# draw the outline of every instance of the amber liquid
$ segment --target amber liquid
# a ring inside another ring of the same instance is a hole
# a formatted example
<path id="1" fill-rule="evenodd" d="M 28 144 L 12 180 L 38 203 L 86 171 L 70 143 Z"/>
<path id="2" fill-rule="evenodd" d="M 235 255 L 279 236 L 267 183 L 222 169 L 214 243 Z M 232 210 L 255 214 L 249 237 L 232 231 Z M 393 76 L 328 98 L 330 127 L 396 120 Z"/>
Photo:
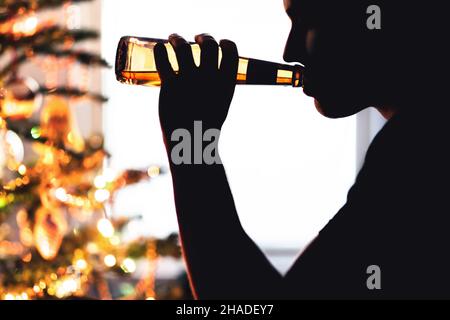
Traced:
<path id="1" fill-rule="evenodd" d="M 120 82 L 122 82 L 140 85 L 153 86 L 161 86 L 161 80 L 157 71 L 154 71 L 121 71 L 121 77 L 125 80 Z M 236 82 L 238 84 L 246 84 L 246 72 L 238 72 Z M 278 81 L 282 82 L 286 84 L 291 84 L 291 78 L 287 77 L 282 78 L 280 77 Z M 240 61 L 245 59 L 240 58 L 239 64 L 244 65 L 248 63 L 247 61 Z M 176 73 L 179 71 L 177 69 Z"/>
<path id="2" fill-rule="evenodd" d="M 169 60 L 174 71 L 178 73 L 178 65 L 175 53 L 171 45 L 164 40 L 132 37 L 122 37 L 119 43 L 117 51 L 115 68 L 117 80 L 123 83 L 150 86 L 161 86 L 161 81 L 156 68 L 153 51 L 153 47 L 158 42 L 164 42 L 168 53 Z M 302 67 L 298 65 L 294 66 L 269 62 L 261 60 L 240 57 L 239 62 L 236 83 L 241 84 L 280 85 L 289 85 L 295 87 L 301 87 L 303 71 Z M 200 47 L 196 44 L 192 42 L 191 47 L 194 59 L 197 66 L 200 64 Z M 219 49 L 219 66 L 221 59 L 221 52 Z"/>

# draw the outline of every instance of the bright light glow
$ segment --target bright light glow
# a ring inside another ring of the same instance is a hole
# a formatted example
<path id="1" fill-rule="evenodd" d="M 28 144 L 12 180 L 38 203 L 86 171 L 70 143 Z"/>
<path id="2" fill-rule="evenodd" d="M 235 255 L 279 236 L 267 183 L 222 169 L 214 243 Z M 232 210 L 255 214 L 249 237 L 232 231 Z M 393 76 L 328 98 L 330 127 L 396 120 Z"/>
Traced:
<path id="1" fill-rule="evenodd" d="M 68 195 L 65 189 L 61 187 L 60 187 L 55 190 L 54 194 L 56 198 L 57 199 L 62 202 L 66 202 L 68 199 Z"/>
<path id="2" fill-rule="evenodd" d="M 150 177 L 152 178 L 158 176 L 160 173 L 160 168 L 157 166 L 152 166 L 150 167 L 149 167 L 147 172 Z"/>
<path id="3" fill-rule="evenodd" d="M 117 236 L 112 236 L 109 240 L 112 245 L 116 246 L 120 244 L 120 238 Z"/>
<path id="4" fill-rule="evenodd" d="M 105 168 L 102 175 L 104 178 L 106 182 L 110 182 L 114 181 L 117 175 L 117 173 L 113 170 L 109 168 Z"/>
<path id="5" fill-rule="evenodd" d="M 94 242 L 90 242 L 88 243 L 86 248 L 89 253 L 94 254 L 98 253 L 99 249 L 97 244 Z"/>
<path id="6" fill-rule="evenodd" d="M 23 164 L 21 164 L 18 168 L 18 170 L 17 170 L 19 174 L 24 175 L 26 174 L 27 169 L 25 165 Z"/>
<path id="7" fill-rule="evenodd" d="M 109 238 L 113 236 L 114 234 L 114 228 L 111 222 L 107 219 L 103 218 L 104 219 L 100 219 L 97 223 L 97 228 L 98 230 L 104 237 Z"/>
<path id="8" fill-rule="evenodd" d="M 116 263 L 116 257 L 115 259 L 114 255 L 109 254 L 104 257 L 104 262 L 107 267 L 113 267 Z"/>
<path id="9" fill-rule="evenodd" d="M 17 21 L 13 26 L 13 33 L 17 34 L 28 35 L 33 35 L 36 31 L 38 23 L 38 20 L 36 16 L 31 16 L 23 20 Z"/>
<path id="10" fill-rule="evenodd" d="M 4 300 L 15 300 L 15 296 L 13 294 L 7 293 L 6 295 L 5 293 Z"/>
<path id="11" fill-rule="evenodd" d="M 41 135 L 42 132 L 41 131 L 40 127 L 36 126 L 31 129 L 30 133 L 33 139 L 38 139 Z"/>
<path id="12" fill-rule="evenodd" d="M 134 260 L 130 258 L 125 258 L 121 265 L 122 270 L 127 273 L 133 273 L 136 269 L 136 265 Z"/>
<path id="13" fill-rule="evenodd" d="M 62 298 L 70 295 L 76 292 L 79 288 L 79 281 L 76 280 L 72 278 L 68 278 L 57 283 L 56 288 L 55 294 L 58 298 Z"/>
<path id="14" fill-rule="evenodd" d="M 79 270 L 85 270 L 87 268 L 87 264 L 86 260 L 82 259 L 78 259 L 75 263 L 75 267 Z"/>
<path id="15" fill-rule="evenodd" d="M 20 138 L 14 131 L 8 130 L 5 135 L 5 139 L 10 148 L 10 150 L 16 162 L 22 162 L 24 157 L 24 146 L 22 141 Z"/>
<path id="16" fill-rule="evenodd" d="M 95 191 L 94 196 L 96 201 L 101 203 L 104 202 L 109 199 L 110 195 L 110 192 L 108 190 L 104 189 L 99 189 Z"/>
<path id="17" fill-rule="evenodd" d="M 104 176 L 102 175 L 98 175 L 100 176 L 96 176 L 94 180 L 94 186 L 99 189 L 105 188 L 107 182 Z"/>

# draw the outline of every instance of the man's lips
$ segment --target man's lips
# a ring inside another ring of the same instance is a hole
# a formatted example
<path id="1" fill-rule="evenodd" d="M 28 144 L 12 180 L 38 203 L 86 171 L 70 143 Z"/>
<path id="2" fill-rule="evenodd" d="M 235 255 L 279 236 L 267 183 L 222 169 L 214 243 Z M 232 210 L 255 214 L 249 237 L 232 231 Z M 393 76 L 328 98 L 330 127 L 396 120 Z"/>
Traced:
<path id="1" fill-rule="evenodd" d="M 303 92 L 308 96 L 312 97 L 316 97 L 314 90 L 314 86 L 313 85 L 308 77 L 307 72 L 305 72 L 303 79 Z"/>
<path id="2" fill-rule="evenodd" d="M 321 106 L 317 92 L 314 88 L 314 87 L 313 83 L 309 80 L 307 74 L 306 76 L 306 72 L 303 79 L 303 90 L 304 94 L 310 97 L 313 97 L 314 99 L 314 104 L 316 108 L 319 113 L 323 114 L 322 106 Z"/>

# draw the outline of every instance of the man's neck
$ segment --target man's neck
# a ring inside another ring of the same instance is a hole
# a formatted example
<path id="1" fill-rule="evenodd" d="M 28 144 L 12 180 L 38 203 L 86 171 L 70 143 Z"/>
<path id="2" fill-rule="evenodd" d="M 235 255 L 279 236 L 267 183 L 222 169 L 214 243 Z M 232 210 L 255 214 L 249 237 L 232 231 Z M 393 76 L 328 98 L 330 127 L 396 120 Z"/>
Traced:
<path id="1" fill-rule="evenodd" d="M 397 110 L 396 108 L 389 106 L 384 106 L 382 107 L 378 107 L 376 108 L 385 119 L 388 120 L 390 119 L 396 114 Z"/>

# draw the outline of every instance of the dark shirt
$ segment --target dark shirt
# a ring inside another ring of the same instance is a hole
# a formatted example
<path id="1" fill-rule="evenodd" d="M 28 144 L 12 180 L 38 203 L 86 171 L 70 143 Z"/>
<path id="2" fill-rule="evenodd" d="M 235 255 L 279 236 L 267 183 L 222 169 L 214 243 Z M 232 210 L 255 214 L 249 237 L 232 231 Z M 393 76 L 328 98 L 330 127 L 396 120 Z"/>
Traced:
<path id="1" fill-rule="evenodd" d="M 427 115 L 405 110 L 395 115 L 376 136 L 367 153 L 364 164 L 348 194 L 347 202 L 303 253 L 285 277 L 285 287 L 289 298 L 450 298 L 450 202 L 449 190 L 450 176 L 449 171 L 450 161 L 447 150 L 449 143 L 448 115 L 443 112 Z M 372 265 L 380 266 L 381 289 L 368 290 L 367 280 L 373 272 L 367 274 L 367 268 Z"/>

